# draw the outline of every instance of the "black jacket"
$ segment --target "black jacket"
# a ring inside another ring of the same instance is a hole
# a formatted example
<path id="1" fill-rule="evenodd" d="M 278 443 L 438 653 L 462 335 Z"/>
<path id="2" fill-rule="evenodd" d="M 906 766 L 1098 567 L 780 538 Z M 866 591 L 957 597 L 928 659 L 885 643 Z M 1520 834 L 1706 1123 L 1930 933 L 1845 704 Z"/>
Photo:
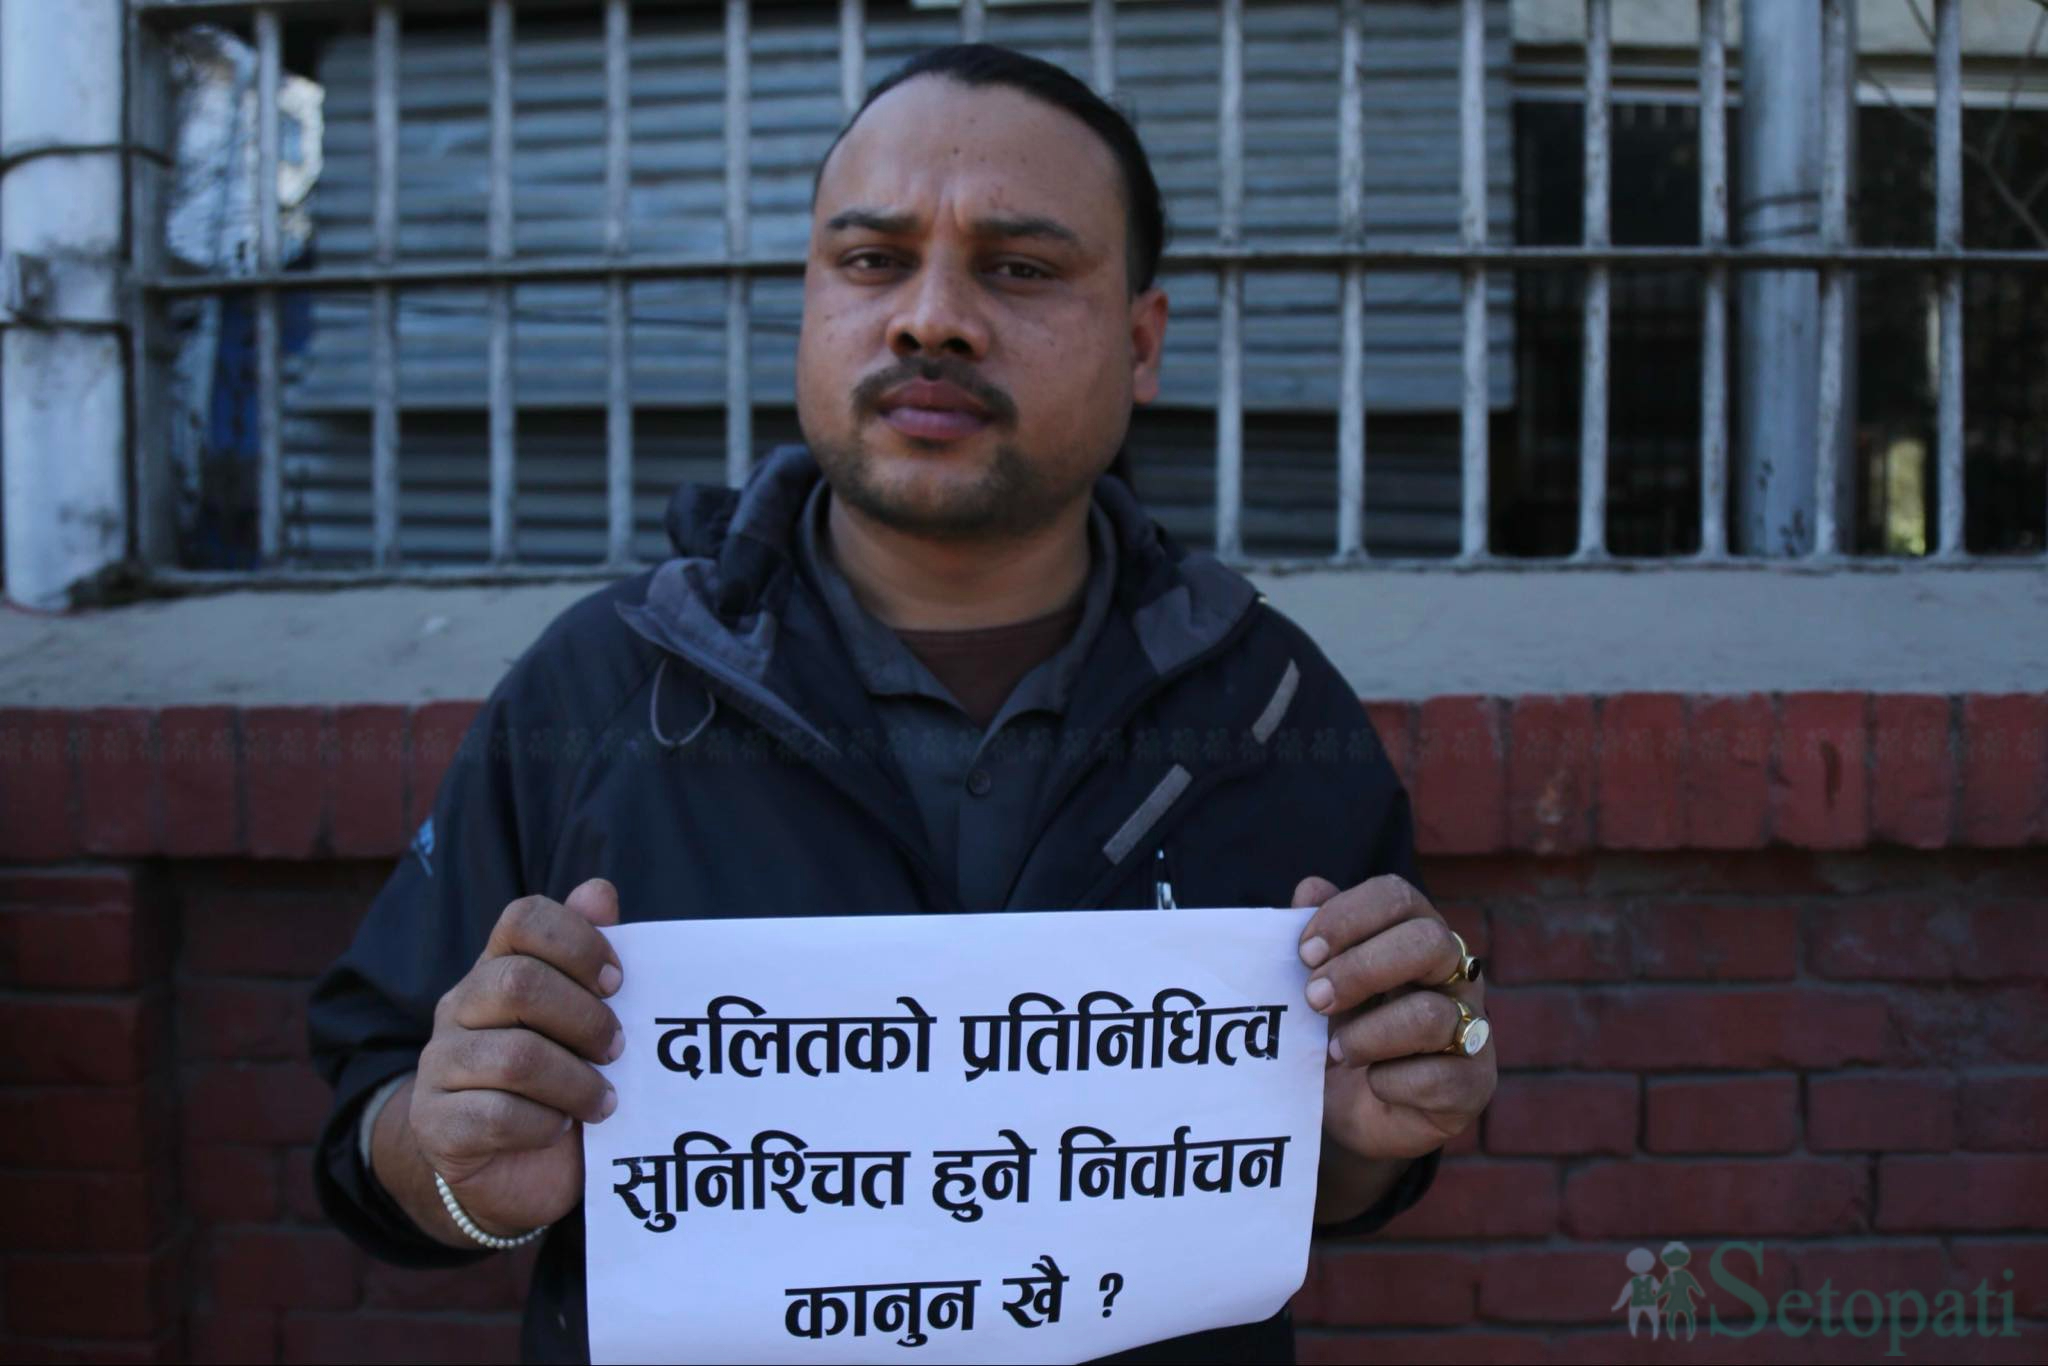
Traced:
<path id="1" fill-rule="evenodd" d="M 593 593 L 554 621 L 493 691 L 448 769 L 429 820 L 373 905 L 350 948 L 316 985 L 309 1019 L 315 1061 L 336 1091 L 315 1169 L 320 1197 L 333 1222 L 375 1255 L 404 1265 L 450 1265 L 473 1259 L 421 1235 L 364 1171 L 355 1139 L 361 1105 L 384 1080 L 415 1068 L 438 998 L 471 967 L 504 905 L 536 891 L 559 900 L 588 876 L 612 880 L 626 921 L 704 916 L 949 912 L 963 909 L 925 856 L 921 821 L 827 614 L 786 553 L 793 520 L 819 471 L 806 450 L 790 446 L 769 457 L 743 491 L 685 485 L 667 513 L 676 558 Z M 1145 515 L 1123 482 L 1105 476 L 1095 491 L 1118 533 L 1116 601 L 1080 673 L 1006 909 L 1154 907 L 1162 876 L 1180 905 L 1282 905 L 1311 873 L 1347 887 L 1381 872 L 1414 877 L 1410 805 L 1354 693 L 1311 640 L 1212 556 L 1184 551 Z M 527 1306 L 522 1350 L 538 1362 L 587 1359 L 580 1209 L 545 1238 Z M 1156 1360 L 1290 1360 L 1292 1330 L 1284 1313 L 1264 1323 L 1190 1336 L 1146 1350 Z M 1432 1154 L 1353 1230 L 1373 1228 L 1421 1195 L 1435 1167 Z"/>

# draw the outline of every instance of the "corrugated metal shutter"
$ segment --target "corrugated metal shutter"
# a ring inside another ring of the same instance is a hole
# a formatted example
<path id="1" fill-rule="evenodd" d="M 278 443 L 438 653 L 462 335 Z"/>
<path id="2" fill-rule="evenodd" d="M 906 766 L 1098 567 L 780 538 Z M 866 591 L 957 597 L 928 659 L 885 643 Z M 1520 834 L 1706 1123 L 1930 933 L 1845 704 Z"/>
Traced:
<path id="1" fill-rule="evenodd" d="M 1262 553 L 1320 553 L 1332 544 L 1338 332 L 1334 275 L 1251 273 L 1246 290 L 1247 542 Z M 594 560 L 603 546 L 604 305 L 597 286 L 530 286 L 517 295 L 521 556 Z M 1393 415 L 1453 415 L 1458 405 L 1458 303 L 1455 277 L 1375 275 L 1368 286 L 1369 544 L 1379 554 L 1452 547 L 1458 534 L 1455 442 L 1381 443 L 1405 427 Z M 480 558 L 485 544 L 485 308 L 480 290 L 412 294 L 402 302 L 402 552 L 413 560 Z M 1454 242 L 1457 217 L 1457 5 L 1418 0 L 1365 6 L 1368 234 L 1379 243 Z M 723 247 L 722 39 L 716 7 L 638 13 L 633 43 L 633 244 L 640 249 L 714 254 Z M 1337 5 L 1247 5 L 1246 235 L 1253 243 L 1328 242 L 1336 231 Z M 522 17 L 515 63 L 517 251 L 530 258 L 602 249 L 602 49 L 597 21 Z M 476 260 L 485 254 L 488 79 L 479 34 L 446 27 L 407 33 L 401 71 L 401 257 L 409 262 Z M 301 559 L 353 562 L 368 554 L 368 306 L 366 297 L 320 296 L 288 396 L 287 452 L 293 545 Z M 721 477 L 724 319 L 722 284 L 709 281 L 645 283 L 633 291 L 641 551 L 658 556 L 660 503 L 679 477 Z M 1135 113 L 1182 241 L 1209 240 L 1215 231 L 1217 15 L 1211 4 L 1147 3 L 1118 9 L 1119 96 Z M 839 126 L 836 5 L 757 6 L 753 43 L 753 244 L 764 254 L 802 251 L 812 168 Z M 1198 273 L 1166 278 L 1174 306 L 1161 411 L 1143 414 L 1134 444 L 1148 450 L 1162 521 L 1205 540 L 1215 369 L 1215 283 Z M 371 208 L 370 54 L 366 37 L 349 35 L 329 45 L 316 72 L 326 91 L 325 169 L 314 203 L 317 257 L 329 266 L 367 259 Z M 789 429 L 800 283 L 767 279 L 756 284 L 754 380 L 761 443 Z M 1507 5 L 1488 6 L 1490 232 L 1511 238 Z M 994 8 L 988 37 L 1087 71 L 1084 7 Z M 869 78 L 913 52 L 955 39 L 957 15 L 874 2 L 869 8 Z M 1513 392 L 1510 281 L 1497 279 L 1490 317 L 1493 402 L 1504 408 Z"/>

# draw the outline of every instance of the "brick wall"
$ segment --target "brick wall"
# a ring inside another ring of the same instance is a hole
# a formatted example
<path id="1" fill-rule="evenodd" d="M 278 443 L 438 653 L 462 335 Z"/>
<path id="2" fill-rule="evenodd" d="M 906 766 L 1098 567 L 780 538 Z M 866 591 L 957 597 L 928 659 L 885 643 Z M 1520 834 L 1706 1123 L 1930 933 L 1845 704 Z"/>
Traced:
<path id="1" fill-rule="evenodd" d="M 1906 1339 L 1905 1359 L 2041 1360 L 2048 1342 L 2048 697 L 1803 696 L 1460 699 L 1370 706 L 1417 803 L 1429 887 L 1478 952 L 1488 953 L 1503 1084 L 1485 1122 L 1460 1142 L 1429 1200 L 1373 1241 L 1320 1250 L 1298 1303 L 1305 1360 L 1872 1360 L 1888 1346 L 1867 1304 L 1825 1330 L 1654 1346 L 1629 1339 L 1611 1310 L 1631 1248 L 1686 1239 L 1713 1309 L 1746 1328 L 1750 1310 L 1706 1274 L 1718 1248 L 1759 1295 L 1885 1292 L 1969 1291 L 1970 1337 Z M 528 1259 L 510 1256 L 465 1273 L 407 1273 L 369 1262 L 320 1224 L 308 1157 L 327 1097 L 303 1062 L 305 985 L 344 943 L 426 802 L 473 707 L 0 711 L 0 1360 L 511 1360 Z"/>

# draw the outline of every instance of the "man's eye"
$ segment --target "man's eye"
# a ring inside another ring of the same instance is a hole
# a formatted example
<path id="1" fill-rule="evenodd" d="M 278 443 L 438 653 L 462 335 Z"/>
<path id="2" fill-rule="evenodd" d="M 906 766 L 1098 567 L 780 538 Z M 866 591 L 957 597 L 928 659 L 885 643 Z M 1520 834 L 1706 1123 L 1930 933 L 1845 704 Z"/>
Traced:
<path id="1" fill-rule="evenodd" d="M 1015 280 L 1038 280 L 1050 278 L 1050 273 L 1031 263 L 1019 261 L 998 262 L 993 269 L 998 273 Z"/>
<path id="2" fill-rule="evenodd" d="M 886 253 L 878 251 L 861 251 L 848 256 L 844 261 L 845 267 L 855 270 L 875 270 L 892 268 L 896 263 L 894 258 Z"/>

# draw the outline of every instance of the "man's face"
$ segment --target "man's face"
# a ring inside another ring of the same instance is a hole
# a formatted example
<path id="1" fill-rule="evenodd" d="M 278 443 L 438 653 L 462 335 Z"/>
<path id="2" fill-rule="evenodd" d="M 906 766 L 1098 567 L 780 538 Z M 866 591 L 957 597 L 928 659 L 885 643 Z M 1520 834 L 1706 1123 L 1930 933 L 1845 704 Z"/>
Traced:
<path id="1" fill-rule="evenodd" d="M 1062 110 L 1005 87 L 970 88 L 942 77 L 924 76 L 897 86 L 867 110 L 832 153 L 820 180 L 813 215 L 797 366 L 798 411 L 803 433 L 838 497 L 888 527 L 935 539 L 1017 537 L 1041 528 L 1083 499 L 1124 440 L 1132 404 L 1155 398 L 1167 303 L 1157 288 L 1133 299 L 1126 280 L 1126 208 L 1115 155 L 1086 125 Z"/>

